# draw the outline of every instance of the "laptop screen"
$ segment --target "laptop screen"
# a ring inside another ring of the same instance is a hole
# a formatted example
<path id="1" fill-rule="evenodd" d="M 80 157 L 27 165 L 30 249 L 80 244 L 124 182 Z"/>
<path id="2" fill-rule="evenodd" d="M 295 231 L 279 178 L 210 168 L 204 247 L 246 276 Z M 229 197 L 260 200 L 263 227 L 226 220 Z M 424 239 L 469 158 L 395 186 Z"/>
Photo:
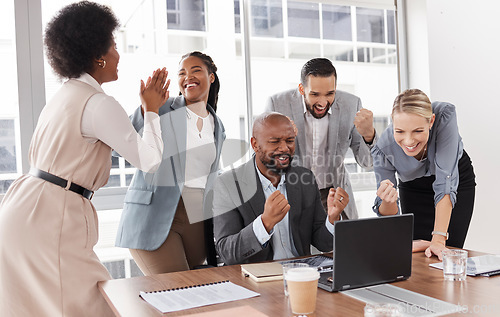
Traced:
<path id="1" fill-rule="evenodd" d="M 332 291 L 337 291 L 406 279 L 410 277 L 411 273 L 413 226 L 413 214 L 400 215 L 340 221 L 335 223 L 333 259 L 333 280 Z"/>

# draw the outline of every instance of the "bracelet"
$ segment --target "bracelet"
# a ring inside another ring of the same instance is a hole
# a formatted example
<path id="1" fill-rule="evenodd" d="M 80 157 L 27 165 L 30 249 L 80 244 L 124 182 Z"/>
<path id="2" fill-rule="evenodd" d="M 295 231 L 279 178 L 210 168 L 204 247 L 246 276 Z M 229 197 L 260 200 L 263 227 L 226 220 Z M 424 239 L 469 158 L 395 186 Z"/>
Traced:
<path id="1" fill-rule="evenodd" d="M 449 237 L 449 233 L 448 232 L 444 233 L 446 232 L 434 231 L 433 231 L 432 230 L 431 235 L 440 235 L 445 237 L 446 239 L 447 241 Z"/>

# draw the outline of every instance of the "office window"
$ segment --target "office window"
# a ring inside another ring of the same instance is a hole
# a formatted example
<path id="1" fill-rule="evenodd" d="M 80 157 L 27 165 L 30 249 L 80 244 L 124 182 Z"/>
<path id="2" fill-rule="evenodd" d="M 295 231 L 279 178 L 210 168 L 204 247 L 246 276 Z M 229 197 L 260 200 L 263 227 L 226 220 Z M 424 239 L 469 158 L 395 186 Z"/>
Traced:
<path id="1" fill-rule="evenodd" d="M 348 41 L 352 40 L 351 10 L 351 8 L 347 6 L 341 6 L 324 4 L 322 5 L 323 29 L 323 37 L 326 39 Z"/>
<path id="2" fill-rule="evenodd" d="M 12 182 L 14 177 L 13 176 L 17 174 L 16 149 L 15 130 L 14 119 L 0 119 L 0 171 L 1 175 L 0 180 L 0 193 L 5 193 Z"/>
<path id="3" fill-rule="evenodd" d="M 337 61 L 352 62 L 354 61 L 353 46 L 353 45 L 331 44 L 326 44 L 323 46 L 324 52 L 324 57 L 328 58 L 333 61 Z"/>
<path id="4" fill-rule="evenodd" d="M 357 33 L 358 41 L 366 42 L 381 43 L 385 43 L 384 15 L 384 10 L 378 9 L 361 8 L 357 8 L 356 12 L 357 26 Z"/>
<path id="5" fill-rule="evenodd" d="M 251 0 L 252 35 L 257 36 L 262 36 L 279 38 L 283 37 L 283 25 L 282 0 Z"/>
<path id="6" fill-rule="evenodd" d="M 220 41 L 220 39 L 229 39 L 236 35 L 236 30 L 232 29 L 236 7 L 228 6 L 226 2 L 218 1 L 210 2 L 213 29 L 218 29 L 218 34 L 208 31 L 206 25 L 207 2 L 194 0 L 170 1 L 146 0 L 139 3 L 130 3 L 126 1 L 105 1 L 111 7 L 121 22 L 121 26 L 115 36 L 120 57 L 119 72 L 119 80 L 103 84 L 104 91 L 118 100 L 127 113 L 131 113 L 141 104 L 137 93 L 139 80 L 147 78 L 155 68 L 166 66 L 171 80 L 170 96 L 174 97 L 180 93 L 177 83 L 177 68 L 182 55 L 195 50 L 206 52 L 211 56 L 219 69 L 218 73 L 221 83 L 221 92 L 219 96 L 218 114 L 225 124 L 227 137 L 239 138 L 239 121 L 233 119 L 238 118 L 240 113 L 244 113 L 244 71 L 243 62 L 235 55 L 234 42 Z M 104 189 L 125 189 L 129 184 L 136 169 L 121 158 L 114 158 L 109 180 Z M 58 9 L 67 4 L 67 1 L 42 1 L 42 14 L 44 27 Z M 45 83 L 47 101 L 57 90 L 61 84 L 46 62 Z M 190 21 L 182 22 L 181 19 L 203 21 L 203 30 L 191 30 L 181 29 Z M 178 29 L 170 29 L 167 13 L 176 13 L 181 20 L 177 20 Z M 221 29 L 228 33 L 220 34 Z M 114 207 L 121 207 L 121 204 Z"/>
<path id="7" fill-rule="evenodd" d="M 14 179 L 20 175 L 21 168 L 18 156 L 17 158 L 19 143 L 19 108 L 17 80 L 17 64 L 15 34 L 14 7 L 14 1 L 10 0 L 0 2 L 0 21 L 2 21 L 2 28 L 0 28 L 0 68 L 2 71 L 0 77 L 0 85 L 2 88 L 2 101 L 0 107 L 0 194 L 4 194 Z"/>
<path id="8" fill-rule="evenodd" d="M 235 29 L 235 33 L 241 33 L 241 25 L 240 6 L 240 0 L 234 0 L 234 13 Z"/>
<path id="9" fill-rule="evenodd" d="M 14 120 L 10 120 L 0 119 L 0 157 L 0 171 L 8 173 L 15 173 L 17 170 L 16 156 L 15 133 Z"/>
<path id="10" fill-rule="evenodd" d="M 338 88 L 360 96 L 364 106 L 382 116 L 390 110 L 389 106 L 397 92 L 397 60 L 394 28 L 394 11 L 376 9 L 382 16 L 383 28 L 373 29 L 385 33 L 372 36 L 384 42 L 369 41 L 360 43 L 358 25 L 352 21 L 361 8 L 331 1 L 327 4 L 308 1 L 268 0 L 249 0 L 250 30 L 242 30 L 241 18 L 244 8 L 241 1 L 149 0 L 134 2 L 114 0 L 97 1 L 111 6 L 122 24 L 116 35 L 120 59 L 118 81 L 104 84 L 104 91 L 115 98 L 129 114 L 141 104 L 137 93 L 139 80 L 147 78 L 155 68 L 167 66 L 171 81 L 170 96 L 178 96 L 177 69 L 181 55 L 193 50 L 199 50 L 211 55 L 217 65 L 221 86 L 217 113 L 225 127 L 227 140 L 249 141 L 246 124 L 252 121 L 247 114 L 244 56 L 241 47 L 242 32 L 247 32 L 250 37 L 250 49 L 253 116 L 260 114 L 269 95 L 298 86 L 301 66 L 312 57 L 324 56 L 333 60 L 338 72 Z M 125 193 L 135 169 L 122 158 L 113 158 L 110 180 L 106 186 L 97 192 L 93 200 L 99 214 L 100 224 L 100 239 L 95 251 L 116 277 L 136 273 L 127 249 L 114 248 L 114 240 Z M 9 154 L 5 156 L 6 161 L 13 162 L 9 155 L 18 156 L 19 122 L 17 94 L 3 96 L 7 100 L 0 105 L 0 144 Z M 14 36 L 7 37 L 8 30 L 3 27 L 0 31 L 0 46 L 2 73 L 1 78 L 8 83 L 8 93 L 17 91 L 15 62 Z M 63 0 L 41 0 L 43 29 L 59 8 L 73 1 Z M 61 84 L 45 63 L 45 82 L 46 99 L 49 100 Z M 16 156 L 16 173 L 11 172 L 12 164 L 0 171 L 0 189 L 7 186 L 18 174 L 21 164 Z M 0 5 L 3 21 L 12 21 L 11 33 L 14 33 L 13 10 L 7 10 L 12 1 L 5 1 Z M 346 162 L 353 173 L 363 173 L 351 162 Z M 300 22 L 308 25 L 302 29 L 295 25 Z"/>
<path id="11" fill-rule="evenodd" d="M 250 40 L 250 49 L 252 64 L 252 96 L 254 113 L 263 112 L 267 97 L 277 92 L 298 87 L 301 66 L 309 59 L 316 57 L 326 57 L 333 61 L 338 73 L 338 88 L 358 95 L 368 109 L 381 113 L 386 112 L 385 108 L 397 94 L 397 58 L 395 41 L 395 32 L 388 32 L 395 27 L 394 10 L 366 8 L 353 6 L 337 5 L 332 0 L 329 4 L 283 0 L 282 10 L 287 22 L 285 31 L 286 37 L 270 41 L 267 36 L 252 33 Z M 375 64 L 385 64 L 380 68 L 374 67 Z M 382 96 L 375 91 L 385 91 Z M 353 14 L 356 18 L 357 23 L 353 23 Z M 252 0 L 252 5 L 259 1 Z M 359 36 L 366 33 L 370 36 Z M 253 18 L 256 13 L 252 10 Z"/>
<path id="12" fill-rule="evenodd" d="M 167 21 L 168 29 L 188 30 L 199 31 L 206 31 L 205 20 L 205 7 L 204 0 L 167 0 Z"/>
<path id="13" fill-rule="evenodd" d="M 391 10 L 387 10 L 387 31 L 388 39 L 387 39 L 389 44 L 396 44 L 396 26 L 395 11 Z"/>
<path id="14" fill-rule="evenodd" d="M 288 35 L 291 36 L 297 37 L 316 38 L 320 38 L 319 13 L 319 4 L 315 3 L 288 1 Z"/>
<path id="15" fill-rule="evenodd" d="M 378 116 L 374 115 L 374 127 L 376 131 L 376 133 L 380 136 L 382 133 L 388 126 L 390 122 L 390 115 L 382 116 Z"/>

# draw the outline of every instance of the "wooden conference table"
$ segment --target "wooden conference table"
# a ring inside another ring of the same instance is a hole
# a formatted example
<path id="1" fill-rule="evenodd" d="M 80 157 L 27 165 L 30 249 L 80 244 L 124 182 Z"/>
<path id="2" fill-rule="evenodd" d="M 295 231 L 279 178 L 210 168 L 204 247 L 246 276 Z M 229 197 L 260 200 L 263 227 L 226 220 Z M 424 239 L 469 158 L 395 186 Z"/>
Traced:
<path id="1" fill-rule="evenodd" d="M 98 287 L 117 316 L 131 316 L 135 317 L 150 316 L 162 316 L 162 314 L 139 296 L 139 291 L 153 291 L 230 279 L 234 283 L 262 294 L 258 297 L 164 314 L 168 316 L 178 316 L 206 312 L 215 312 L 219 310 L 234 309 L 243 306 L 249 306 L 269 316 L 292 316 L 287 300 L 283 293 L 283 284 L 282 280 L 257 283 L 242 275 L 239 265 L 230 266 L 131 278 L 99 282 Z M 464 313 L 458 313 L 449 316 L 479 315 L 484 316 L 500 316 L 500 276 L 486 277 L 467 277 L 466 282 L 455 282 L 445 281 L 441 270 L 429 267 L 430 263 L 438 262 L 436 257 L 426 258 L 423 252 L 413 253 L 412 274 L 408 280 L 392 283 L 393 285 L 445 301 L 467 307 L 468 311 Z M 363 316 L 364 303 L 341 293 L 330 293 L 318 288 L 316 316 Z M 483 255 L 483 253 L 469 251 L 469 256 Z"/>

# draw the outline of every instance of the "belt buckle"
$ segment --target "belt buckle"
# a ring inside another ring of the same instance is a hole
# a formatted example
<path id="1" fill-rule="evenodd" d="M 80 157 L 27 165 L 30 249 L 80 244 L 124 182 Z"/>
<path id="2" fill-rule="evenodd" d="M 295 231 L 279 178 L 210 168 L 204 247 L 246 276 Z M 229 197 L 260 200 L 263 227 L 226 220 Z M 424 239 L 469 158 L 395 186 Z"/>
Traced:
<path id="1" fill-rule="evenodd" d="M 95 192 L 93 191 L 91 191 L 91 194 L 89 198 L 87 199 L 90 200 L 93 198 Z"/>

